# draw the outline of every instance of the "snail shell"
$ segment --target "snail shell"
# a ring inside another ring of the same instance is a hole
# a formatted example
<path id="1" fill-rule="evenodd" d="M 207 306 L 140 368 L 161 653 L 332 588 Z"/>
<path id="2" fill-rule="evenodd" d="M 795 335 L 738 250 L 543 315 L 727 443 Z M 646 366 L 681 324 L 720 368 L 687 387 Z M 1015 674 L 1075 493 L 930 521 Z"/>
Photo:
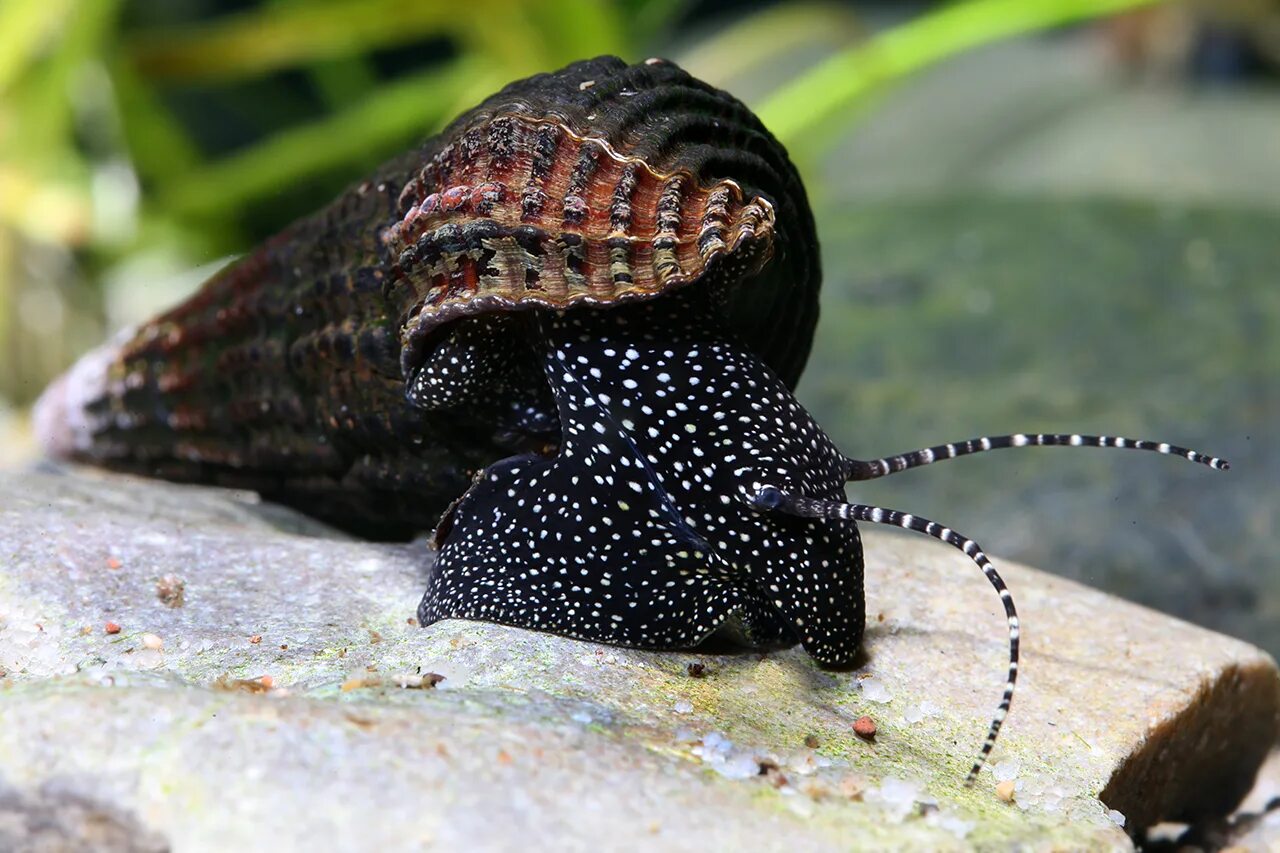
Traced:
<path id="1" fill-rule="evenodd" d="M 365 534 L 403 536 L 430 526 L 446 503 L 465 489 L 471 473 L 509 452 L 498 438 L 450 412 L 426 410 L 406 397 L 406 385 L 447 328 L 466 318 L 488 318 L 535 309 L 604 306 L 654 298 L 684 286 L 722 285 L 730 327 L 791 386 L 807 358 L 816 318 L 820 275 L 813 221 L 799 178 L 780 145 L 741 102 L 659 59 L 632 66 L 605 56 L 513 83 L 454 121 L 445 131 L 349 189 L 316 214 L 298 221 L 213 277 L 192 298 L 86 359 L 46 393 L 38 410 L 38 432 L 52 453 L 116 468 L 176 479 L 243 486 Z M 489 323 L 476 331 L 497 339 L 512 333 L 512 324 Z"/>

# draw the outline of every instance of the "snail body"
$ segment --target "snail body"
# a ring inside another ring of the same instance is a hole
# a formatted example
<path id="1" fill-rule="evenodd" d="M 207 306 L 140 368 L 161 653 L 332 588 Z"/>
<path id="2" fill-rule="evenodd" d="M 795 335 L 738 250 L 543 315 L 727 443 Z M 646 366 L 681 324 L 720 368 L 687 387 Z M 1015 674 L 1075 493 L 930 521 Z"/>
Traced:
<path id="1" fill-rule="evenodd" d="M 191 299 L 82 360 L 46 392 L 37 409 L 37 432 L 52 455 L 173 479 L 247 487 L 358 532 L 398 537 L 435 526 L 438 553 L 418 615 L 422 625 L 450 617 L 481 619 L 627 646 L 661 649 L 692 647 L 719 631 L 757 648 L 799 643 L 822 665 L 849 666 L 859 650 L 865 622 L 859 520 L 925 532 L 966 552 L 1000 593 L 1008 621 L 1011 654 L 1005 691 L 969 779 L 975 778 L 1008 710 L 1017 670 L 1019 626 L 1011 595 L 975 542 L 927 519 L 843 500 L 845 483 L 1000 447 L 1054 444 L 1146 448 L 1221 468 L 1225 462 L 1166 444 L 1076 434 L 985 437 L 866 462 L 845 457 L 791 394 L 808 354 L 816 318 L 820 273 L 814 224 L 800 179 L 782 147 L 741 102 L 659 59 L 632 66 L 607 56 L 513 83 L 460 117 L 441 133 L 217 274 Z"/>

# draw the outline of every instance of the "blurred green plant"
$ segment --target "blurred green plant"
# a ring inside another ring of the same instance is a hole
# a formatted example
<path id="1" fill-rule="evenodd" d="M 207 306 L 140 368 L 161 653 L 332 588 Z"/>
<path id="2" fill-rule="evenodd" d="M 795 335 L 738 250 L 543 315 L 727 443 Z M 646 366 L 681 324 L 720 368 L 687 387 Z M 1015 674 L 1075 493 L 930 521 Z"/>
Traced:
<path id="1" fill-rule="evenodd" d="M 835 54 L 781 87 L 757 108 L 761 119 L 785 142 L 798 143 L 819 126 L 841 115 L 850 120 L 877 94 L 898 81 L 933 64 L 967 50 L 1005 38 L 1154 4 L 1153 0 L 974 0 L 945 6 Z"/>
<path id="2" fill-rule="evenodd" d="M 772 80 L 774 91 L 756 105 L 786 145 L 805 155 L 826 129 L 850 120 L 892 83 L 948 56 L 1006 37 L 1141 6 L 1156 0 L 969 0 L 950 4 L 872 36 L 845 4 L 797 1 L 765 7 L 698 39 L 677 30 L 688 14 L 684 0 L 474 0 L 467 4 L 394 0 L 266 0 L 220 15 L 216 0 L 159 3 L 142 0 L 4 0 L 0 7 L 0 400 L 29 401 L 49 377 L 101 336 L 102 325 L 119 323 L 176 295 L 163 285 L 196 266 L 235 251 L 315 204 L 366 168 L 444 124 L 451 116 L 510 80 L 586 57 L 612 52 L 634 60 L 677 44 L 676 57 L 698 75 L 725 85 L 744 75 L 768 73 L 779 57 L 801 54 L 810 66 L 790 80 Z M 235 124 L 247 139 L 210 141 L 225 124 Z M 813 45 L 833 42 L 836 52 L 812 65 Z"/>

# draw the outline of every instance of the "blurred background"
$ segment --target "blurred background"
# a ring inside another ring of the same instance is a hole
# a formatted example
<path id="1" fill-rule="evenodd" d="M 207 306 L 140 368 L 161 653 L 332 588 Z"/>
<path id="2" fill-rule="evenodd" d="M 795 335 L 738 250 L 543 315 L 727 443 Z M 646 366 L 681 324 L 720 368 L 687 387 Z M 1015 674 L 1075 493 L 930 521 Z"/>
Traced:
<path id="1" fill-rule="evenodd" d="M 668 57 L 749 102 L 792 152 L 812 193 L 825 259 L 824 315 L 800 397 L 847 453 L 866 458 L 987 433 L 1031 430 L 1101 432 L 1169 440 L 1229 458 L 1235 467 L 1224 475 L 1150 455 L 1058 450 L 989 455 L 860 485 L 852 497 L 933 517 L 979 539 L 990 552 L 1047 568 L 1280 651 L 1280 573 L 1277 569 L 1280 382 L 1280 0 L 970 0 L 952 3 L 517 0 L 0 0 L 0 470 L 29 465 L 36 457 L 25 412 L 47 381 L 114 328 L 139 320 L 182 297 L 219 266 L 510 80 L 596 54 Z"/>

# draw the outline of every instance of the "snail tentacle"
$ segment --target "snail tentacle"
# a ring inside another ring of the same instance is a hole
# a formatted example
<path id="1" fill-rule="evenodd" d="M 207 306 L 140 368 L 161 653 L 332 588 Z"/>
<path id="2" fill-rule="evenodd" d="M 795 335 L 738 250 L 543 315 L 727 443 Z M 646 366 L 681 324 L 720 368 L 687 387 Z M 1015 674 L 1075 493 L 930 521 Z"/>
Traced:
<path id="1" fill-rule="evenodd" d="M 959 442 L 942 444 L 872 460 L 860 460 L 846 457 L 847 480 L 852 481 L 869 480 L 949 459 L 1000 449 L 1045 446 L 1058 446 L 1144 450 L 1177 457 L 1218 470 L 1228 470 L 1231 466 L 1226 460 L 1165 442 L 1104 435 L 1091 435 L 1056 433 L 1016 433 L 1004 435 L 978 437 Z"/>

